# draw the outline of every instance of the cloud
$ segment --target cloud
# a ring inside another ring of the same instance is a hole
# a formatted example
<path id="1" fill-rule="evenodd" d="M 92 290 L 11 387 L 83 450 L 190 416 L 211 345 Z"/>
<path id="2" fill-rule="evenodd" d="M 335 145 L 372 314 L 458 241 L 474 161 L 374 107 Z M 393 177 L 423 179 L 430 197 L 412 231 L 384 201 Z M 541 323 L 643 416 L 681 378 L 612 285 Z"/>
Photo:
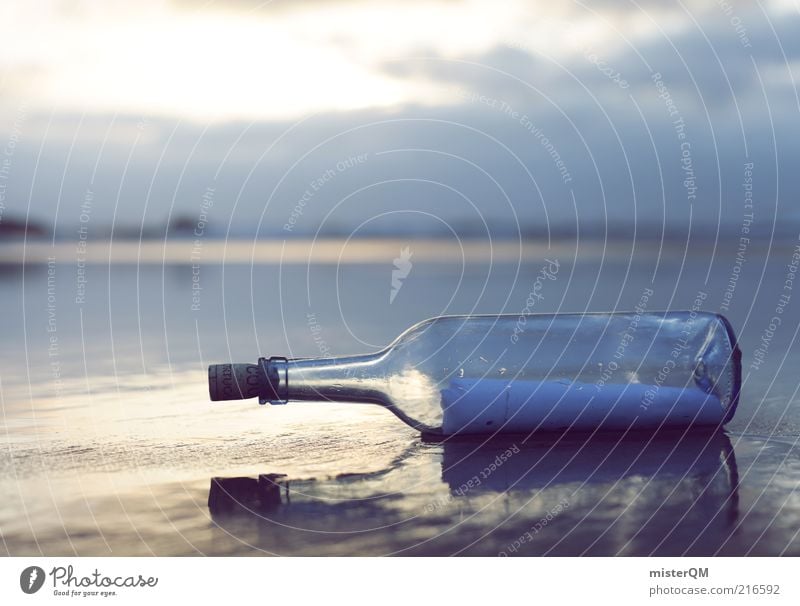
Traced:
<path id="1" fill-rule="evenodd" d="M 471 41 L 469 34 L 486 12 L 476 9 L 457 24 L 467 30 L 443 29 L 438 38 L 431 33 L 456 3 L 430 3 L 441 9 L 417 36 L 375 31 L 360 39 L 356 27 L 345 32 L 350 39 L 325 38 L 325 48 L 336 49 L 335 61 L 360 61 L 369 66 L 369 82 L 387 82 L 399 93 L 386 103 L 355 91 L 362 104 L 336 106 L 337 93 L 352 82 L 317 75 L 328 63 L 309 62 L 287 72 L 281 104 L 290 103 L 293 95 L 311 97 L 317 114 L 300 105 L 296 116 L 279 112 L 218 120 L 213 113 L 162 112 L 159 105 L 114 110 L 57 104 L 53 113 L 34 103 L 28 110 L 4 203 L 12 212 L 25 215 L 29 199 L 34 218 L 54 220 L 62 230 L 73 229 L 88 188 L 94 192 L 93 226 L 112 222 L 161 226 L 171 217 L 196 215 L 206 186 L 218 188 L 210 225 L 220 232 L 277 234 L 309 190 L 313 190 L 299 213 L 297 232 L 336 228 L 347 233 L 366 222 L 378 230 L 401 226 L 434 231 L 447 224 L 483 229 L 483 225 L 583 225 L 586 230 L 665 222 L 675 228 L 722 223 L 734 230 L 741 221 L 743 164 L 753 161 L 760 226 L 768 226 L 776 216 L 784 226 L 800 216 L 787 201 L 800 194 L 800 182 L 793 167 L 800 139 L 796 82 L 800 42 L 793 34 L 800 23 L 799 15 L 737 5 L 734 21 L 721 4 L 684 4 L 690 10 L 638 2 L 626 11 L 607 3 L 523 12 L 515 3 L 506 15 L 496 9 L 480 38 Z M 195 55 L 185 56 L 186 70 L 176 56 L 164 57 L 177 91 L 204 94 L 180 78 L 206 75 L 211 106 L 247 92 L 227 89 L 223 63 L 212 70 Z M 21 99 L 12 95 L 1 114 L 0 145 L 12 128 Z M 394 54 L 367 52 L 383 34 Z M 686 186 L 685 144 L 689 144 L 693 185 Z M 361 154 L 369 159 L 340 172 L 337 165 Z M 532 45 L 526 29 L 551 32 Z M 19 63 L 4 85 L 26 75 Z M 241 78 L 263 78 L 250 64 Z M 684 140 L 674 124 L 679 118 L 686 124 Z M 219 42 L 210 36 L 202 41 L 212 51 Z M 664 89 L 657 88 L 652 73 L 658 72 Z M 300 21 L 320 14 L 309 8 Z M 311 29 L 310 39 L 318 43 L 319 29 Z M 245 101 L 256 108 L 262 95 Z"/>

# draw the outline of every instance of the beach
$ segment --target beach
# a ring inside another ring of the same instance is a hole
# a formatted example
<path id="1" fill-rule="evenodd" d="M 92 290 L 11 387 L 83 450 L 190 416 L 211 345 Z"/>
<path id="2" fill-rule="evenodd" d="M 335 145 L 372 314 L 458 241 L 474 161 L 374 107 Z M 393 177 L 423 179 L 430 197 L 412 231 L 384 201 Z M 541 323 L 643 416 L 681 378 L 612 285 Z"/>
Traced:
<path id="1" fill-rule="evenodd" d="M 141 555 L 800 555 L 800 453 L 796 334 L 800 326 L 800 300 L 792 299 L 794 242 L 750 248 L 733 291 L 730 287 L 738 243 L 733 241 L 689 255 L 670 243 L 574 242 L 499 247 L 497 258 L 475 251 L 463 258 L 452 247 L 411 240 L 375 248 L 369 258 L 347 250 L 348 242 L 331 243 L 325 255 L 286 262 L 259 249 L 248 258 L 246 242 L 227 260 L 224 243 L 208 243 L 199 262 L 182 258 L 158 262 L 159 243 L 148 243 L 109 263 L 96 258 L 84 263 L 67 244 L 24 264 L 17 259 L 1 266 L 0 301 L 6 317 L 0 350 L 2 423 L 0 438 L 0 549 L 12 556 Z M 724 311 L 740 338 L 744 383 L 738 411 L 724 433 L 553 439 L 543 436 L 508 436 L 506 440 L 429 442 L 379 406 L 314 402 L 259 407 L 257 401 L 209 402 L 206 375 L 208 363 L 253 362 L 260 356 L 303 357 L 376 352 L 409 326 L 428 317 L 453 313 L 539 313 L 624 310 L 643 304 L 648 311 L 691 308 L 699 295 L 704 311 Z M 212 478 L 250 478 L 236 505 L 208 508 Z M 413 264 L 391 300 L 393 259 L 407 245 Z M 265 503 L 251 489 L 263 474 L 280 474 L 278 498 Z M 535 286 L 544 259 L 559 260 L 559 273 Z"/>

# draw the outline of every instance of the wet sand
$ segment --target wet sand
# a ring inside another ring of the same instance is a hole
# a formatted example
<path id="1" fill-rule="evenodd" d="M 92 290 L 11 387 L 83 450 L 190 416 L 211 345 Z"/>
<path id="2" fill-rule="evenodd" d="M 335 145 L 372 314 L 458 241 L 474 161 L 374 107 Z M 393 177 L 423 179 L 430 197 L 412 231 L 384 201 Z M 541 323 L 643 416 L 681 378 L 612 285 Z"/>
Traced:
<path id="1" fill-rule="evenodd" d="M 93 266 L 87 269 L 86 301 L 74 303 L 76 267 L 70 258 L 58 262 L 53 284 L 57 303 L 48 311 L 48 266 L 14 267 L 0 274 L 0 302 L 9 321 L 0 350 L 0 494 L 0 550 L 11 555 L 452 555 L 800 555 L 800 419 L 794 338 L 800 316 L 800 300 L 792 302 L 760 368 L 749 371 L 786 273 L 780 258 L 762 268 L 754 258 L 746 270 L 765 274 L 757 293 L 739 288 L 728 315 L 741 338 L 746 379 L 738 413 L 725 434 L 695 434 L 652 440 L 599 437 L 592 440 L 508 437 L 505 441 L 428 443 L 386 411 L 367 405 L 300 404 L 261 408 L 254 402 L 210 403 L 203 371 L 209 362 L 253 361 L 259 354 L 301 356 L 374 351 L 415 321 L 442 313 L 520 311 L 539 263 L 453 266 L 448 263 L 418 263 L 393 304 L 388 303 L 392 264 L 312 265 L 202 266 L 201 306 L 192 310 L 192 267 Z M 704 290 L 709 311 L 722 300 L 729 257 L 718 253 L 708 284 L 706 264 L 685 265 L 675 258 L 637 257 L 636 263 L 591 251 L 577 261 L 562 258 L 562 269 L 536 312 L 630 309 L 648 286 L 655 289 L 652 309 L 678 308 Z M 212 478 L 251 478 L 232 491 L 239 505 L 208 508 Z M 253 486 L 260 474 L 283 474 L 277 498 L 264 499 Z"/>

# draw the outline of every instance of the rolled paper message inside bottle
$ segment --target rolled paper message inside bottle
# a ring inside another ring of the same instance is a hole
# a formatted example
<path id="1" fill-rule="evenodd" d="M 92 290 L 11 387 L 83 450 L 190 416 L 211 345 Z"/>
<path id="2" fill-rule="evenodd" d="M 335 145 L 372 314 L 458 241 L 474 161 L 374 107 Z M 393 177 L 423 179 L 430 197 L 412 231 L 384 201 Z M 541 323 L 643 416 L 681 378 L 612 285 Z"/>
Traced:
<path id="1" fill-rule="evenodd" d="M 732 418 L 738 402 L 741 380 L 741 354 L 729 322 L 722 315 L 694 310 L 684 311 L 646 312 L 640 310 L 616 313 L 440 316 L 414 325 L 383 350 L 359 356 L 298 359 L 260 358 L 256 365 L 214 364 L 208 369 L 211 400 L 241 399 L 258 396 L 261 403 L 282 404 L 304 400 L 379 404 L 409 425 L 425 433 L 443 435 L 507 432 L 521 433 L 572 429 L 580 431 L 675 428 L 695 426 L 721 426 Z"/>
<path id="2" fill-rule="evenodd" d="M 644 429 L 666 429 L 696 425 L 721 425 L 725 415 L 725 411 L 717 395 L 707 393 L 693 385 L 684 387 L 644 385 L 639 383 L 596 385 L 563 380 L 547 381 L 504 381 L 488 379 L 456 379 L 442 392 L 443 434 L 482 433 L 489 429 L 512 432 L 579 430 L 577 431 Z"/>

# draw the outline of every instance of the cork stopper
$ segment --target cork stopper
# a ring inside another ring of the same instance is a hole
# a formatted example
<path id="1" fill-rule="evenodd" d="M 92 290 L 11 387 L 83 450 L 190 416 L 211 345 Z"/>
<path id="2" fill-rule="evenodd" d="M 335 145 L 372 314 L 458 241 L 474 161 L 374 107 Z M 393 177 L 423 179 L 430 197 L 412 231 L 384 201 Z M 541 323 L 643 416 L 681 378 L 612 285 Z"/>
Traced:
<path id="1" fill-rule="evenodd" d="M 210 400 L 214 401 L 247 399 L 260 396 L 264 391 L 266 378 L 260 366 L 255 364 L 217 364 L 209 366 L 208 376 Z"/>

